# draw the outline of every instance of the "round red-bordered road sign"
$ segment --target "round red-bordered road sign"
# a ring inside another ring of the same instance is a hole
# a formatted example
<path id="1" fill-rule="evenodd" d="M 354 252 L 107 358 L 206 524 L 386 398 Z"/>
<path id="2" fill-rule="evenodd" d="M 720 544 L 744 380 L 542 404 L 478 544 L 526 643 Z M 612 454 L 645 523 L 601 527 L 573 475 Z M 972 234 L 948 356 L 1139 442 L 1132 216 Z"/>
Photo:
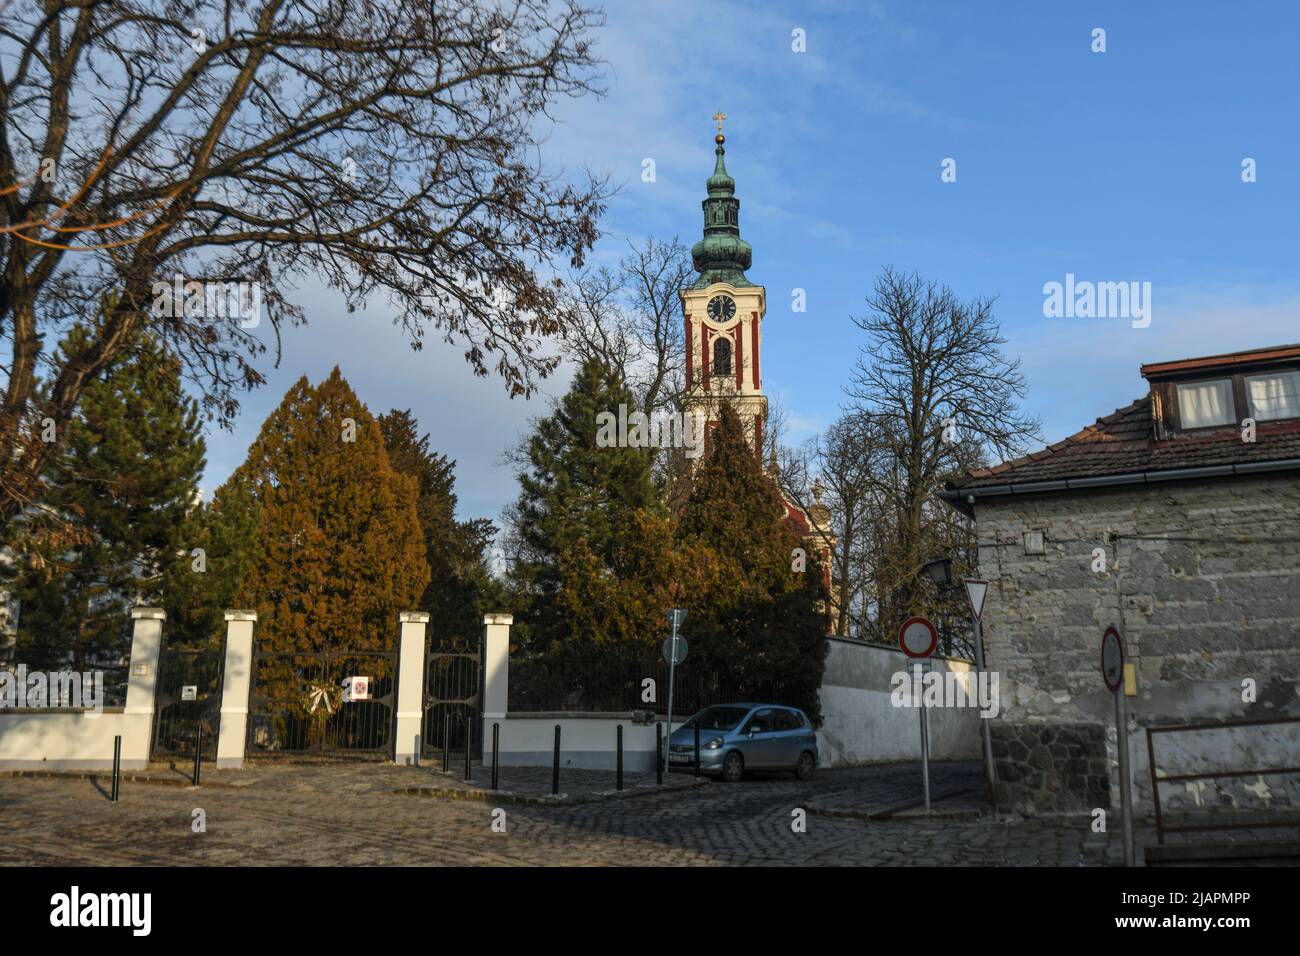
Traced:
<path id="1" fill-rule="evenodd" d="M 1105 632 L 1101 646 L 1101 668 L 1103 679 L 1108 689 L 1113 693 L 1118 691 L 1123 681 L 1124 659 L 1125 658 L 1122 640 L 1115 626 L 1109 626 Z"/>
<path id="2" fill-rule="evenodd" d="M 933 654 L 938 642 L 937 628 L 927 619 L 922 617 L 909 617 L 899 629 L 899 644 L 904 653 L 911 658 L 928 658 Z"/>

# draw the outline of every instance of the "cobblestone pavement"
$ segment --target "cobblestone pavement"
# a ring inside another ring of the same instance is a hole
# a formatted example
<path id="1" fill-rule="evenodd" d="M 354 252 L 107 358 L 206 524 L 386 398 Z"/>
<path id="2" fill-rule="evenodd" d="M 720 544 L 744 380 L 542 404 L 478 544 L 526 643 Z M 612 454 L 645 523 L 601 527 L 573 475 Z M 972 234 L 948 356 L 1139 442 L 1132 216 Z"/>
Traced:
<path id="1" fill-rule="evenodd" d="M 105 799 L 106 779 L 0 776 L 0 863 L 11 865 L 251 865 L 726 865 L 730 864 L 857 865 L 1079 865 L 1101 858 L 1085 849 L 1086 821 L 1063 823 L 932 818 L 864 819 L 808 813 L 805 832 L 792 832 L 793 811 L 819 805 L 874 809 L 903 806 L 920 800 L 919 767 L 904 765 L 821 771 L 809 783 L 776 776 L 730 785 L 712 783 L 621 800 L 569 805 L 541 806 L 403 796 L 394 791 L 439 783 L 429 770 L 377 764 L 307 764 L 207 773 L 202 789 L 127 782 L 116 806 Z M 935 797 L 948 790 L 960 793 L 970 780 L 969 764 L 935 765 Z M 206 833 L 192 832 L 194 809 L 206 812 Z M 493 814 L 504 809 L 506 833 L 493 832 Z"/>

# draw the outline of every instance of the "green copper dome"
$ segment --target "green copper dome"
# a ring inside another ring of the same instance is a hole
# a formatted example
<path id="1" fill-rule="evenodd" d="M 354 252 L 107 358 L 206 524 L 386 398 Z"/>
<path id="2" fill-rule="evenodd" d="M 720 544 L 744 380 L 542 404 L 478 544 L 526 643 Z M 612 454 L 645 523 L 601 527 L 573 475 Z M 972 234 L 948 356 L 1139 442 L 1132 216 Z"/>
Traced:
<path id="1" fill-rule="evenodd" d="M 740 238 L 738 218 L 740 202 L 734 197 L 735 183 L 726 170 L 724 159 L 724 138 L 720 133 L 716 138 L 716 160 L 714 173 L 707 181 L 708 197 L 702 203 L 704 214 L 704 238 L 693 246 L 691 251 L 694 266 L 701 275 L 689 288 L 702 289 L 716 282 L 727 282 L 738 287 L 753 286 L 743 273 L 752 263 L 752 250 L 751 245 Z"/>

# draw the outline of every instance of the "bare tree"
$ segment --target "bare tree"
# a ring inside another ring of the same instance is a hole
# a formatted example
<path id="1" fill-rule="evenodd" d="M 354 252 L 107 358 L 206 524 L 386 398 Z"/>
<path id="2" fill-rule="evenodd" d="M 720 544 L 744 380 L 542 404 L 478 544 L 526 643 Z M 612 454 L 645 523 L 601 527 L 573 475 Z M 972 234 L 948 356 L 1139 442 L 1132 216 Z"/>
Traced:
<path id="1" fill-rule="evenodd" d="M 0 328 L 8 361 L 0 406 L 0 520 L 11 518 L 39 496 L 39 476 L 53 448 L 49 428 L 61 435 L 87 382 L 114 362 L 138 325 L 146 325 L 181 357 L 188 377 L 201 386 L 207 413 L 228 425 L 237 410 L 236 393 L 263 381 L 251 362 L 265 347 L 242 315 L 209 314 L 200 296 L 167 306 L 158 295 L 175 278 L 256 281 L 277 341 L 281 322 L 303 320 L 289 298 L 294 282 L 313 274 L 339 292 L 350 310 L 362 307 L 373 293 L 387 294 L 415 348 L 431 330 L 460 345 L 477 375 L 495 369 L 512 395 L 529 394 L 559 360 L 537 349 L 537 340 L 563 328 L 551 263 L 559 256 L 578 268 L 594 240 L 607 189 L 598 179 L 574 185 L 541 164 L 539 124 L 557 98 L 601 91 L 590 36 L 602 18 L 572 2 L 423 0 L 19 0 L 0 23 Z"/>
<path id="2" fill-rule="evenodd" d="M 650 236 L 640 247 L 632 243 L 616 270 L 598 266 L 575 274 L 570 284 L 573 291 L 566 299 L 566 345 L 569 356 L 580 362 L 594 355 L 613 368 L 622 370 L 643 411 L 680 410 L 684 396 L 684 332 L 679 294 L 695 271 L 688 250 L 675 238 L 666 242 Z"/>
<path id="3" fill-rule="evenodd" d="M 990 298 L 960 302 L 949 288 L 886 268 L 868 300 L 872 313 L 853 321 L 867 334 L 848 390 L 865 429 L 865 439 L 878 453 L 874 483 L 880 495 L 881 515 L 893 521 L 888 540 L 877 540 L 895 566 L 880 578 L 881 613 L 891 617 L 919 610 L 926 594 L 921 567 L 937 548 L 951 548 L 958 543 L 934 531 L 945 524 L 936 521 L 934 494 L 946 477 L 982 462 L 990 455 L 1013 458 L 1038 436 L 1039 422 L 1018 412 L 1018 401 L 1025 397 L 1025 385 L 1017 361 L 1006 359 Z"/>

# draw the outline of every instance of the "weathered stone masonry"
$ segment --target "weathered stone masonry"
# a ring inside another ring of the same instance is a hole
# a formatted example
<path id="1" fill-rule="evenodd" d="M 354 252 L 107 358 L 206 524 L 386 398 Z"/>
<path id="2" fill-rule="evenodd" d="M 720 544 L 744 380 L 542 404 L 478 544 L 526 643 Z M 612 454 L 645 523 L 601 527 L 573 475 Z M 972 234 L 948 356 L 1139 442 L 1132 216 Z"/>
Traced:
<path id="1" fill-rule="evenodd" d="M 1300 715 L 1300 476 L 1288 473 L 1271 477 L 1241 477 L 982 499 L 976 504 L 981 576 L 993 582 L 983 620 L 989 667 L 1001 674 L 1002 710 L 992 727 L 1001 803 L 1024 811 L 1081 811 L 1119 803 L 1113 699 L 1099 677 L 1099 643 L 1107 625 L 1120 626 L 1129 660 L 1137 663 L 1138 697 L 1128 699 L 1135 806 L 1145 813 L 1151 809 L 1145 726 Z M 1158 739 L 1158 767 L 1166 768 L 1165 750 L 1183 766 L 1203 769 L 1266 765 L 1295 744 L 1293 727 L 1289 741 L 1269 734 L 1214 732 L 1195 743 Z M 1162 786 L 1165 807 L 1218 802 L 1238 804 L 1243 789 L 1272 805 L 1300 805 L 1296 777 L 1272 777 L 1261 783 L 1251 779 L 1214 786 Z M 1044 554 L 1026 554 L 1024 532 L 1043 532 Z M 1105 548 L 1107 571 L 1091 571 L 1097 547 Z M 1257 701 L 1243 702 L 1243 680 L 1255 681 Z"/>

